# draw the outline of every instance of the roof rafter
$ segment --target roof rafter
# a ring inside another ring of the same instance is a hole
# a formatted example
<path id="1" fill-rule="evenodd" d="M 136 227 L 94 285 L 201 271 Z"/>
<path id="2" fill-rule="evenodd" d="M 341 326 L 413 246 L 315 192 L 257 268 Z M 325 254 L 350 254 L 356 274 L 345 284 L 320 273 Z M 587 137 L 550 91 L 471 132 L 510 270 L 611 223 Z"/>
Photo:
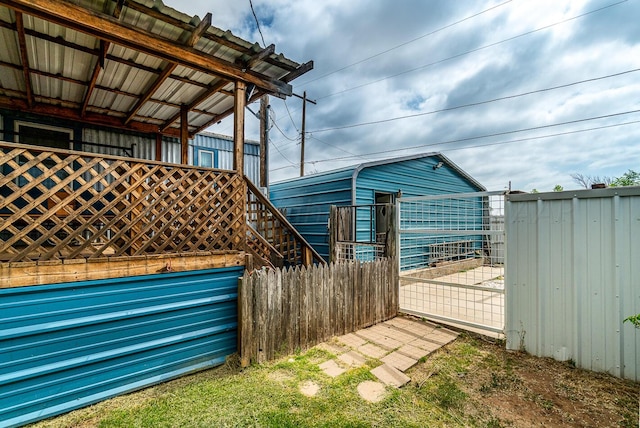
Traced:
<path id="1" fill-rule="evenodd" d="M 210 126 L 229 116 L 234 113 L 234 107 L 233 107 L 215 116 L 209 121 L 203 125 L 199 126 L 193 134 L 196 134 L 204 130 Z M 246 104 L 247 105 L 259 99 L 264 95 L 266 95 L 266 93 L 260 90 L 254 92 Z"/>
<path id="2" fill-rule="evenodd" d="M 17 36 L 23 72 L 28 106 L 32 107 L 35 102 L 31 83 L 28 56 L 26 45 L 26 41 L 23 17 L 22 13 L 15 12 Z"/>
<path id="3" fill-rule="evenodd" d="M 187 106 L 187 110 L 190 111 L 192 110 L 211 96 L 217 92 L 221 91 L 223 87 L 227 85 L 230 82 L 224 81 L 217 83 L 201 94 Z M 166 121 L 160 127 L 160 131 L 163 132 L 172 124 L 180 118 L 180 112 L 179 112 Z"/>
<path id="4" fill-rule="evenodd" d="M 125 124 L 127 124 L 162 85 L 178 66 L 178 63 L 174 62 L 168 64 L 156 79 L 149 89 L 141 96 L 136 104 L 130 111 L 125 120 Z M 191 34 L 185 44 L 185 45 L 192 48 L 211 25 L 212 15 L 210 12 L 205 17 Z"/>
<path id="5" fill-rule="evenodd" d="M 276 45 L 272 44 L 258 52 L 249 59 L 246 64 L 246 69 L 250 69 L 256 64 L 260 61 L 263 60 L 275 52 L 275 46 Z"/>
<path id="6" fill-rule="evenodd" d="M 287 83 L 248 71 L 244 72 L 239 66 L 206 54 L 193 48 L 183 46 L 170 40 L 121 22 L 112 17 L 89 10 L 67 1 L 61 0 L 54 2 L 47 0 L 0 0 L 0 4 L 4 5 L 11 9 L 31 15 L 134 50 L 145 53 L 170 62 L 176 62 L 193 69 L 208 74 L 218 75 L 228 79 L 244 81 L 253 84 L 271 93 L 287 96 L 292 94 L 292 87 Z"/>
<path id="7" fill-rule="evenodd" d="M 99 55 L 93 70 L 83 102 L 81 110 L 81 117 L 85 116 L 87 107 L 93 92 L 95 88 L 100 71 L 105 68 L 105 61 L 110 44 L 108 41 L 100 40 L 100 44 Z M 114 18 L 119 19 L 124 5 L 124 0 L 118 0 L 112 14 Z M 105 2 L 105 8 L 110 4 Z"/>

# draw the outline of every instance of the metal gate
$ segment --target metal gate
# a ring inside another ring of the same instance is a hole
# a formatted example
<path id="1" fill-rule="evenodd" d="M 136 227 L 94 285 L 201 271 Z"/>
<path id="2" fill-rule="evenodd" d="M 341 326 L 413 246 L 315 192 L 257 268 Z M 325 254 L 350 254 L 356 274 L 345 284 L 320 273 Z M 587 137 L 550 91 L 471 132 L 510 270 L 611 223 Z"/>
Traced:
<path id="1" fill-rule="evenodd" d="M 504 192 L 499 191 L 404 198 L 398 200 L 400 287 L 399 295 L 400 311 L 432 319 L 470 330 L 497 335 L 504 334 L 504 269 L 505 253 Z"/>

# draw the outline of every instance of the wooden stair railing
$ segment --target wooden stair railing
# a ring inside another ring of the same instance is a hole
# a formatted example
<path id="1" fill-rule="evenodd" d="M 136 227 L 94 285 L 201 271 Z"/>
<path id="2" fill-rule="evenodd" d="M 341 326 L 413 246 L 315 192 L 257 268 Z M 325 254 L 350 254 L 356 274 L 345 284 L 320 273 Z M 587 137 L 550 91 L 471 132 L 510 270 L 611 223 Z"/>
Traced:
<path id="1" fill-rule="evenodd" d="M 247 242 L 252 251 L 260 252 L 260 245 L 251 246 L 254 241 L 250 234 L 255 233 L 259 234 L 282 259 L 284 265 L 303 265 L 308 266 L 315 263 L 326 264 L 325 260 L 318 254 L 289 222 L 286 218 L 261 192 L 246 176 L 245 181 L 247 185 Z M 271 253 L 262 253 L 262 258 L 270 261 Z"/>
<path id="2" fill-rule="evenodd" d="M 247 224 L 247 250 L 254 258 L 254 263 L 259 266 L 272 267 L 270 268 L 281 267 L 284 265 L 284 257 L 261 235 L 254 229 L 251 225 Z"/>

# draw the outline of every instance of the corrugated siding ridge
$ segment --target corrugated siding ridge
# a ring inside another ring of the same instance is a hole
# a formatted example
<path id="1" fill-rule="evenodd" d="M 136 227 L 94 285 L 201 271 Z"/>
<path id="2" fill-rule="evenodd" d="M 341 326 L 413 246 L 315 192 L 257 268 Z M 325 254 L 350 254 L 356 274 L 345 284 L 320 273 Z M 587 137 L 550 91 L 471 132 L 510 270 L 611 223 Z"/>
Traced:
<path id="1" fill-rule="evenodd" d="M 20 336 L 23 337 L 30 334 L 40 334 L 44 332 L 61 329 L 66 329 L 91 324 L 102 323 L 120 319 L 133 318 L 138 316 L 177 310 L 205 305 L 211 303 L 221 302 L 233 300 L 237 297 L 237 294 L 228 294 L 223 296 L 190 300 L 177 305 L 175 303 L 154 306 L 142 309 L 132 310 L 123 310 L 100 315 L 84 317 L 72 320 L 48 323 L 46 328 L 37 329 L 38 326 L 24 327 L 3 330 L 0 334 L 0 340 L 7 339 Z M 119 307 L 119 304 L 115 303 L 111 305 L 102 305 L 101 308 L 108 307 Z M 69 310 L 61 313 L 70 313 L 74 310 Z M 43 315 L 30 317 L 36 319 Z M 2 377 L 0 376 L 0 384 Z"/>
<path id="2" fill-rule="evenodd" d="M 70 304 L 86 311 L 94 310 L 98 313 L 73 319 L 74 311 L 64 310 L 64 316 L 71 319 L 55 319 L 62 311 L 51 310 L 51 317 L 45 311 L 39 319 L 12 311 L 25 324 L 0 333 L 0 341 L 3 351 L 0 355 L 0 406 L 3 410 L 0 419 L 0 426 L 17 426 L 67 411 L 125 392 L 143 387 L 193 371 L 223 363 L 227 355 L 235 352 L 237 341 L 237 278 L 242 274 L 243 266 L 198 271 L 148 275 L 127 278 L 25 287 L 0 290 L 0 301 L 11 300 L 4 307 L 15 307 L 21 296 L 28 296 L 33 303 L 38 300 L 32 295 L 42 293 L 42 302 L 25 306 L 23 310 L 41 313 L 40 307 Z M 163 303 L 158 295 L 147 301 L 138 293 L 119 293 L 122 285 L 142 292 L 147 288 L 156 293 L 159 281 L 173 302 Z M 106 296 L 121 301 L 124 305 L 90 305 L 95 302 L 91 292 L 77 293 L 94 287 L 99 301 Z M 82 297 L 71 299 L 48 299 L 60 293 Z M 0 316 L 11 321 L 11 313 L 0 310 Z M 103 292 L 112 288 L 117 292 Z"/>

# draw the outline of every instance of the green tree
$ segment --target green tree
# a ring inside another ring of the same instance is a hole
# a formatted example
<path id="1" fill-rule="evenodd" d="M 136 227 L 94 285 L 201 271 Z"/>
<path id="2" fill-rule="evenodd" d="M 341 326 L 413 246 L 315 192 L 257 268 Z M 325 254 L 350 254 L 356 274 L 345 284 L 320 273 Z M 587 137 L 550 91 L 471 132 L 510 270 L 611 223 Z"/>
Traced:
<path id="1" fill-rule="evenodd" d="M 621 176 L 616 178 L 611 182 L 610 186 L 614 187 L 627 186 L 631 186 L 640 185 L 640 173 L 630 169 L 625 173 Z"/>
<path id="2" fill-rule="evenodd" d="M 564 190 L 562 186 L 558 184 L 558 185 L 555 186 L 553 190 L 555 192 L 560 192 Z"/>

